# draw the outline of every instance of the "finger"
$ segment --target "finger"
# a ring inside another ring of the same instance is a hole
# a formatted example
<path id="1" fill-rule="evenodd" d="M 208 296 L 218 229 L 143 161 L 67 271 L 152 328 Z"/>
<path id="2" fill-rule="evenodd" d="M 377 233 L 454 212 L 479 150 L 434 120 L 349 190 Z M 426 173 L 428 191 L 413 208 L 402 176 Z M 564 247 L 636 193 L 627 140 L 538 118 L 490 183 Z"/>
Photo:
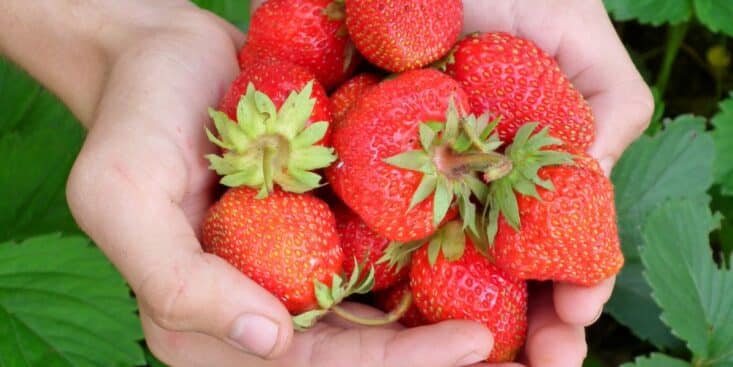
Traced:
<path id="1" fill-rule="evenodd" d="M 525 351 L 529 367 L 581 367 L 587 351 L 583 327 L 564 323 L 556 314 L 553 308 L 552 291 L 550 284 L 542 284 L 530 292 L 529 319 L 529 327 Z"/>
<path id="2" fill-rule="evenodd" d="M 309 366 L 308 361 L 319 361 L 312 365 L 321 367 L 360 366 L 378 367 L 405 366 L 437 367 L 458 366 L 470 366 L 487 358 L 493 344 L 493 339 L 489 331 L 479 324 L 468 321 L 448 321 L 437 324 L 398 331 L 380 328 L 361 328 L 343 329 L 321 326 L 321 328 L 297 335 L 291 351 L 282 361 L 288 365 Z"/>
<path id="3" fill-rule="evenodd" d="M 604 305 L 611 296 L 615 282 L 615 277 L 611 277 L 592 287 L 586 287 L 563 283 L 555 283 L 553 297 L 556 312 L 559 318 L 566 323 L 581 326 L 587 326 L 594 323 L 601 315 Z"/>
<path id="4" fill-rule="evenodd" d="M 162 328 L 158 325 L 141 309 L 141 323 L 146 337 L 145 341 L 148 347 L 156 357 L 167 365 L 179 367 L 208 367 L 212 366 L 223 367 L 236 367 L 247 366 L 270 367 L 281 366 L 277 363 L 258 358 L 206 334 L 187 332 L 170 331 Z"/>
<path id="5" fill-rule="evenodd" d="M 483 363 L 479 363 L 481 364 L 476 364 L 470 367 L 525 367 L 524 365 L 517 363 L 503 363 L 495 364 Z"/>
<path id="6" fill-rule="evenodd" d="M 370 319 L 375 319 L 382 318 L 386 315 L 382 311 L 364 304 L 353 302 L 347 302 L 340 305 L 339 306 L 345 310 L 359 317 Z M 333 326 L 343 328 L 374 328 L 371 326 L 366 326 L 346 320 L 331 312 L 323 319 L 321 321 Z M 397 322 L 386 325 L 380 327 L 384 329 L 401 330 L 405 328 Z"/>

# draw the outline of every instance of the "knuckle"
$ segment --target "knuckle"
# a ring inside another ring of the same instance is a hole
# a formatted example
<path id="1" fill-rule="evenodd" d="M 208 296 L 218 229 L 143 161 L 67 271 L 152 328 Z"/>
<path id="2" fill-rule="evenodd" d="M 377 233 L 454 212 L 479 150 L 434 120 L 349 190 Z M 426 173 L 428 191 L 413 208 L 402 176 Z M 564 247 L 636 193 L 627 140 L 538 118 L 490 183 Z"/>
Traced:
<path id="1" fill-rule="evenodd" d="M 194 283 L 195 272 L 191 272 L 188 268 L 184 269 L 180 264 L 173 264 L 169 266 L 162 266 L 144 278 L 140 284 L 138 295 L 153 321 L 162 328 L 169 330 L 182 330 L 186 328 L 185 324 L 196 308 L 193 301 Z"/>

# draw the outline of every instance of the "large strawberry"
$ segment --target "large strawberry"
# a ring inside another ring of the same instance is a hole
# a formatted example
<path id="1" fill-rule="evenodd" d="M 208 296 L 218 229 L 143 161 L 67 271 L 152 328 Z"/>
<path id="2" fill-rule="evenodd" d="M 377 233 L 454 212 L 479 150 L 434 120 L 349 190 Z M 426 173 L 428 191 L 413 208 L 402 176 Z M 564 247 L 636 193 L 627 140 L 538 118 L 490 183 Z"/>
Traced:
<path id="1" fill-rule="evenodd" d="M 414 298 L 414 302 L 428 321 L 433 322 L 456 319 L 472 320 L 482 323 L 493 333 L 494 343 L 488 362 L 505 362 L 513 360 L 525 340 L 527 328 L 527 283 L 504 272 L 476 249 L 472 240 L 453 230 L 454 233 L 446 233 L 443 241 L 433 241 L 427 246 L 423 246 L 414 253 L 410 276 L 410 285 Z M 455 227 L 455 223 L 449 223 L 446 228 Z"/>
<path id="2" fill-rule="evenodd" d="M 209 139 L 225 150 L 222 155 L 207 155 L 212 167 L 222 177 L 221 183 L 230 187 L 245 186 L 260 189 L 260 197 L 265 196 L 274 190 L 276 184 L 286 191 L 300 193 L 319 187 L 321 176 L 310 171 L 326 167 L 336 159 L 332 149 L 324 146 L 329 140 L 330 115 L 326 93 L 312 74 L 297 65 L 282 60 L 266 59 L 245 67 L 220 102 L 221 112 L 210 110 L 219 137 L 207 131 Z"/>
<path id="3" fill-rule="evenodd" d="M 376 292 L 374 301 L 379 309 L 386 312 L 390 312 L 398 308 L 400 303 L 404 301 L 405 293 L 410 292 L 409 281 L 404 281 L 388 289 Z M 428 320 L 424 316 L 413 302 L 399 320 L 402 325 L 409 327 L 415 327 L 429 324 Z"/>
<path id="4" fill-rule="evenodd" d="M 542 126 L 549 126 L 553 135 L 564 141 L 566 145 L 582 151 L 586 150 L 594 140 L 594 120 L 589 106 L 581 94 L 563 73 L 554 59 L 531 41 L 505 33 L 485 33 L 468 36 L 458 43 L 447 61 L 446 72 L 459 81 L 469 96 L 472 113 L 479 114 L 489 112 L 502 119 L 497 128 L 503 141 L 511 141 L 519 127 L 528 122 L 537 122 Z"/>
<path id="5" fill-rule="evenodd" d="M 350 109 L 359 101 L 364 93 L 379 82 L 380 78 L 375 75 L 367 73 L 357 75 L 345 82 L 334 91 L 330 97 L 330 104 L 333 117 L 333 128 L 335 129 L 345 118 Z"/>
<path id="6" fill-rule="evenodd" d="M 357 215 L 347 208 L 339 205 L 333 209 L 336 216 L 336 228 L 340 238 L 340 243 L 346 259 L 355 259 L 363 264 L 366 269 L 374 267 L 375 279 L 373 290 L 379 290 L 387 288 L 406 278 L 408 270 L 407 265 L 410 257 L 404 256 L 391 262 L 388 256 L 388 248 L 396 249 L 405 245 L 394 243 L 371 230 Z M 355 267 L 354 261 L 345 261 L 344 266 L 345 273 L 351 273 Z"/>
<path id="7" fill-rule="evenodd" d="M 291 313 L 295 314 L 316 308 L 318 304 L 314 290 L 313 281 L 330 284 L 333 275 L 341 273 L 344 258 L 335 227 L 335 218 L 327 204 L 308 194 L 293 194 L 276 190 L 265 199 L 256 199 L 257 191 L 249 188 L 239 187 L 228 190 L 217 203 L 210 208 L 202 227 L 202 242 L 204 250 L 215 254 L 225 259 L 253 280 L 281 299 Z"/>
<path id="8" fill-rule="evenodd" d="M 475 168 L 506 164 L 500 155 L 490 152 L 494 143 L 492 139 L 486 140 L 474 134 L 474 139 L 463 138 L 460 131 L 483 131 L 487 124 L 486 120 L 461 117 L 467 106 L 467 97 L 456 81 L 438 71 L 427 68 L 407 72 L 377 85 L 366 92 L 359 103 L 348 113 L 346 118 L 334 132 L 333 143 L 340 160 L 327 169 L 327 176 L 336 194 L 376 232 L 393 241 L 408 242 L 425 238 L 433 233 L 442 221 L 455 215 L 450 209 L 455 197 L 459 209 L 469 224 L 476 207 L 470 199 L 471 191 L 481 191 L 481 185 L 472 173 Z M 462 154 L 470 150 L 472 141 L 476 143 L 478 153 Z"/>
<path id="9" fill-rule="evenodd" d="M 345 27 L 343 4 L 336 0 L 269 0 L 257 8 L 251 19 L 247 41 L 240 53 L 240 64 L 243 68 L 261 58 L 274 57 L 278 59 L 287 60 L 309 69 L 327 89 L 331 89 L 346 79 L 353 71 L 357 65 L 358 55 L 350 41 Z"/>
<path id="10" fill-rule="evenodd" d="M 463 25 L 463 9 L 461 0 L 380 1 L 362 0 L 346 0 L 346 24 L 354 45 L 370 62 L 384 69 L 395 72 L 417 69 L 439 59 L 448 52 L 458 38 Z"/>
<path id="11" fill-rule="evenodd" d="M 548 136 L 547 128 L 531 136 L 538 124 L 529 124 L 521 127 L 513 144 L 506 149 L 507 156 L 515 163 L 512 171 L 506 176 L 491 183 L 488 200 L 491 206 L 488 229 L 490 239 L 495 235 L 493 253 L 497 265 L 512 275 L 523 279 L 552 280 L 584 285 L 592 285 L 618 273 L 624 262 L 617 231 L 613 187 L 594 159 L 582 153 L 571 156 L 565 153 L 547 151 L 546 147 L 556 145 L 560 142 Z"/>

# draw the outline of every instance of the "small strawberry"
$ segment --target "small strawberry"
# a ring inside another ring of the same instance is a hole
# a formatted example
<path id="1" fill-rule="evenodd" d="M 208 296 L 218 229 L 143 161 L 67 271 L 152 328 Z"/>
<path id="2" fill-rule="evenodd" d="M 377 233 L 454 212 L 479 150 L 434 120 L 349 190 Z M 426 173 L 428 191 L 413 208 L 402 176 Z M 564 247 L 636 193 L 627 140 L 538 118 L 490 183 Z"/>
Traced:
<path id="1" fill-rule="evenodd" d="M 535 135 L 529 135 L 538 125 L 529 124 L 520 128 L 513 144 L 505 151 L 514 164 L 514 169 L 506 176 L 491 183 L 488 200 L 490 204 L 488 235 L 494 242 L 493 254 L 497 265 L 512 275 L 522 279 L 552 280 L 584 285 L 592 285 L 618 273 L 624 262 L 617 231 L 613 187 L 594 159 L 582 153 L 572 156 L 566 153 L 547 151 L 545 147 L 559 145 L 559 140 L 549 137 L 547 127 Z"/>
<path id="2" fill-rule="evenodd" d="M 327 204 L 308 194 L 293 194 L 276 190 L 265 199 L 256 199 L 257 191 L 246 187 L 231 188 L 209 210 L 202 226 L 202 242 L 204 250 L 217 255 L 228 261 L 246 275 L 279 298 L 291 313 L 296 314 L 318 308 L 318 303 L 314 289 L 314 280 L 330 286 L 333 274 L 341 274 L 344 258 L 335 227 L 335 219 Z"/>
<path id="3" fill-rule="evenodd" d="M 339 235 L 341 247 L 347 259 L 355 258 L 366 268 L 374 268 L 375 276 L 374 291 L 385 289 L 406 278 L 408 270 L 406 266 L 409 261 L 409 257 L 396 258 L 394 262 L 386 261 L 390 258 L 385 255 L 392 242 L 374 232 L 354 213 L 340 204 L 333 209 L 336 216 L 336 229 Z M 344 266 L 345 273 L 351 273 L 355 266 L 353 262 L 345 261 Z M 390 248 L 398 248 L 403 244 L 396 243 Z M 383 257 L 385 261 L 380 261 Z"/>
<path id="4" fill-rule="evenodd" d="M 259 59 L 270 57 L 290 61 L 306 68 L 313 73 L 324 87 L 330 89 L 347 79 L 357 66 L 359 57 L 349 39 L 344 22 L 344 13 L 343 4 L 333 0 L 268 0 L 258 7 L 251 19 L 246 45 L 240 52 L 240 65 L 244 68 Z"/>
<path id="5" fill-rule="evenodd" d="M 331 112 L 333 116 L 333 128 L 336 129 L 339 124 L 345 119 L 347 113 L 361 98 L 364 93 L 369 89 L 380 82 L 380 78 L 375 75 L 367 73 L 363 73 L 355 76 L 344 83 L 335 90 L 330 97 Z"/>
<path id="6" fill-rule="evenodd" d="M 446 72 L 460 82 L 470 99 L 471 112 L 477 114 L 489 112 L 502 119 L 497 128 L 502 140 L 511 142 L 518 128 L 527 122 L 539 122 L 541 127 L 550 126 L 552 134 L 564 141 L 566 145 L 580 151 L 585 151 L 594 140 L 594 120 L 589 106 L 581 94 L 559 68 L 558 63 L 549 55 L 530 41 L 504 33 L 485 33 L 468 36 L 458 43 L 447 60 Z"/>
<path id="7" fill-rule="evenodd" d="M 428 245 L 419 249 L 414 253 L 410 276 L 410 284 L 415 304 L 428 321 L 433 322 L 459 319 L 476 321 L 482 323 L 493 333 L 494 345 L 488 360 L 493 363 L 513 361 L 524 342 L 527 330 L 527 283 L 504 272 L 476 249 L 472 240 L 462 235 L 460 225 L 452 221 L 446 225 L 447 232 L 441 241 L 433 241 Z"/>
<path id="8" fill-rule="evenodd" d="M 326 93 L 307 70 L 285 61 L 268 59 L 247 66 L 232 84 L 220 105 L 221 112 L 211 110 L 210 114 L 214 121 L 218 137 L 207 130 L 208 138 L 225 151 L 222 155 L 207 155 L 212 169 L 222 176 L 221 183 L 229 187 L 244 186 L 260 189 L 260 198 L 272 192 L 276 184 L 286 191 L 302 193 L 320 186 L 320 176 L 310 171 L 329 166 L 336 158 L 332 149 L 323 145 L 328 143 L 330 115 Z"/>
<path id="9" fill-rule="evenodd" d="M 458 0 L 381 1 L 359 0 L 346 0 L 346 26 L 354 44 L 364 57 L 377 66 L 393 72 L 400 72 L 417 69 L 439 59 L 448 52 L 458 38 L 463 24 L 463 10 L 462 1 Z"/>
<path id="10" fill-rule="evenodd" d="M 457 206 L 467 223 L 471 223 L 476 209 L 470 198 L 472 192 L 483 192 L 482 183 L 473 175 L 476 169 L 507 165 L 504 157 L 490 151 L 498 144 L 483 132 L 491 127 L 486 120 L 462 116 L 467 106 L 467 97 L 456 82 L 441 72 L 429 68 L 407 72 L 377 85 L 365 93 L 361 100 L 349 113 L 333 134 L 333 145 L 339 156 L 340 161 L 329 167 L 326 173 L 335 193 L 376 232 L 392 241 L 409 242 L 425 238 L 433 233 L 440 223 L 455 216 L 455 211 L 451 209 L 455 197 Z M 463 136 L 474 130 L 483 134 L 475 133 L 470 137 Z M 471 152 L 475 144 L 477 152 Z"/>
<path id="11" fill-rule="evenodd" d="M 409 281 L 404 281 L 388 289 L 380 291 L 375 293 L 375 302 L 377 307 L 384 312 L 390 312 L 396 309 L 403 300 L 406 292 L 410 292 Z M 409 327 L 415 327 L 430 324 L 427 320 L 414 303 L 413 303 L 399 320 L 402 325 Z"/>

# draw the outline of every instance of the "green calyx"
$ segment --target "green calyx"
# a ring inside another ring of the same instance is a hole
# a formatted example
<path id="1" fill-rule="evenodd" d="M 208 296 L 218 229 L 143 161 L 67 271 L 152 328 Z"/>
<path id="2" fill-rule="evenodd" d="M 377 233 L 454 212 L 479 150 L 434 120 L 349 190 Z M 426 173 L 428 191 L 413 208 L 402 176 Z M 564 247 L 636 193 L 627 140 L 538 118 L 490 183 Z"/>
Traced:
<path id="1" fill-rule="evenodd" d="M 427 240 L 419 240 L 406 243 L 396 242 L 391 242 L 385 250 L 383 256 L 375 264 L 381 264 L 386 263 L 389 269 L 395 273 L 397 273 L 407 266 L 409 263 L 413 252 L 420 248 Z"/>
<path id="2" fill-rule="evenodd" d="M 464 229 L 461 223 L 453 221 L 446 224 L 429 239 L 427 252 L 429 264 L 433 266 L 437 260 L 439 254 L 442 253 L 444 258 L 448 261 L 454 261 L 460 259 L 463 255 L 465 251 L 465 247 L 466 239 Z"/>
<path id="3" fill-rule="evenodd" d="M 486 233 L 488 241 L 492 243 L 498 230 L 498 222 L 499 214 L 503 215 L 509 225 L 518 231 L 520 227 L 520 217 L 516 193 L 542 200 L 537 190 L 538 186 L 548 190 L 554 191 L 554 184 L 549 180 L 541 179 L 538 175 L 539 170 L 544 167 L 558 165 L 574 165 L 574 156 L 566 152 L 547 149 L 547 147 L 563 145 L 563 142 L 559 139 L 549 136 L 549 126 L 533 134 L 539 123 L 529 123 L 524 125 L 517 131 L 513 143 L 505 149 L 505 153 L 512 163 L 511 171 L 506 175 L 497 179 L 491 176 L 494 172 L 485 172 L 484 181 L 492 181 L 485 200 L 487 213 L 485 213 Z"/>
<path id="4" fill-rule="evenodd" d="M 346 280 L 346 275 L 333 275 L 330 287 L 317 280 L 314 280 L 315 293 L 319 308 L 314 310 L 308 311 L 293 317 L 293 325 L 296 330 L 304 330 L 313 326 L 321 318 L 334 308 L 346 298 L 354 294 L 366 294 L 374 287 L 374 267 L 370 269 L 366 276 L 363 276 L 364 266 L 354 259 L 355 265 L 354 269 L 350 276 Z"/>
<path id="5" fill-rule="evenodd" d="M 409 204 L 408 212 L 433 195 L 433 224 L 436 228 L 442 222 L 455 200 L 464 223 L 464 228 L 469 228 L 474 232 L 478 232 L 476 224 L 476 205 L 471 199 L 472 194 L 481 199 L 487 197 L 488 187 L 478 176 L 478 172 L 489 172 L 498 177 L 509 172 L 512 164 L 506 157 L 494 151 L 502 144 L 494 130 L 499 121 L 489 122 L 488 115 L 477 117 L 470 115 L 462 118 L 460 114 L 452 100 L 447 111 L 445 122 L 427 122 L 419 124 L 419 139 L 421 148 L 401 153 L 384 160 L 390 165 L 404 169 L 421 172 L 423 176 Z"/>
<path id="6" fill-rule="evenodd" d="M 316 101 L 311 97 L 313 84 L 312 80 L 299 92 L 292 92 L 278 111 L 267 95 L 256 90 L 250 82 L 245 95 L 241 98 L 237 107 L 237 122 L 231 120 L 225 113 L 211 109 L 209 113 L 214 122 L 218 137 L 207 128 L 206 133 L 210 141 L 226 151 L 221 155 L 211 154 L 206 156 L 210 163 L 210 168 L 222 176 L 220 183 L 230 187 L 244 186 L 259 189 L 258 198 L 263 198 L 274 191 L 275 183 L 285 191 L 303 193 L 321 186 L 321 176 L 311 171 L 327 167 L 337 159 L 332 148 L 316 145 L 327 134 L 329 123 L 324 121 L 307 124 Z"/>

